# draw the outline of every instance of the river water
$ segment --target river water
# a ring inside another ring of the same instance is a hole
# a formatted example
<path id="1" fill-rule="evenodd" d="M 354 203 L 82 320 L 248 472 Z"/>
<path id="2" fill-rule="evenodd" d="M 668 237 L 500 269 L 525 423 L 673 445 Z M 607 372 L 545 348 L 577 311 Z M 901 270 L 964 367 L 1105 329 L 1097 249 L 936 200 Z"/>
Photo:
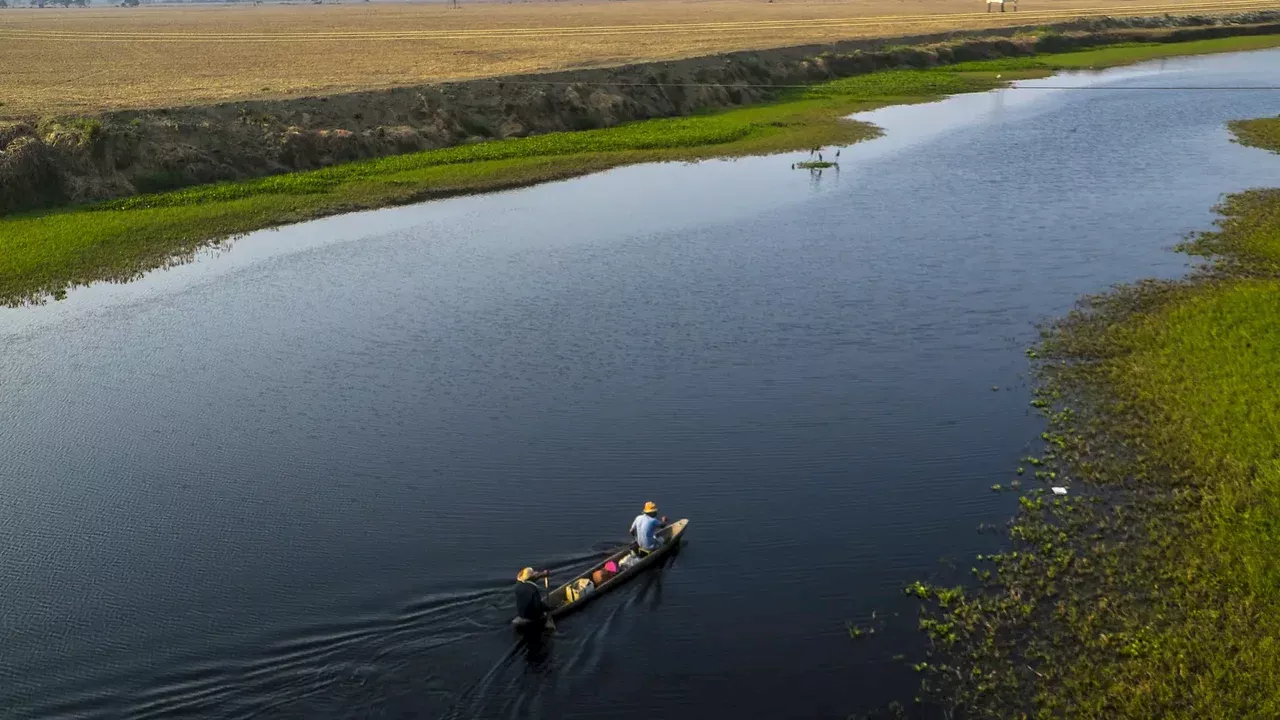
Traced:
<path id="1" fill-rule="evenodd" d="M 1036 322 L 1065 312 L 1080 295 L 1145 276 L 1177 276 L 1188 265 L 1168 249 L 1188 232 L 1208 227 L 1221 193 L 1280 182 L 1278 160 L 1229 142 L 1225 121 L 1280 111 L 1278 92 L 1132 89 L 1138 87 L 1267 85 L 1280 71 L 1280 52 L 1166 61 L 867 114 L 887 135 L 842 151 L 840 172 L 791 171 L 802 155 L 635 167 L 529 189 L 340 217 L 257 234 L 131 284 L 84 287 L 59 304 L 0 312 L 0 480 L 0 707 L 15 718 L 841 717 L 913 695 L 917 678 L 896 655 L 921 658 L 914 606 L 900 591 L 914 579 L 962 580 L 974 556 L 1002 542 L 976 528 L 1011 516 L 1016 496 L 988 489 L 1011 480 L 1020 456 L 1037 450 L 1041 424 L 1030 411 L 1026 357 Z M 687 545 L 666 565 L 571 617 L 543 647 L 519 646 L 509 628 L 512 577 L 522 565 L 551 566 L 562 579 L 618 543 L 644 500 L 690 522 Z M 851 641 L 848 620 L 878 631 Z"/>

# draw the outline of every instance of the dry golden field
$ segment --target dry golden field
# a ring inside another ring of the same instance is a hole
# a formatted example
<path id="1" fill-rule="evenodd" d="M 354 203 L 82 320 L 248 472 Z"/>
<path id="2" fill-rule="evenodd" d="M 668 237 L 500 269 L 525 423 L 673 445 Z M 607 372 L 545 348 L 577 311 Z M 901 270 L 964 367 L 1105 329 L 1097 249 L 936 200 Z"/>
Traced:
<path id="1" fill-rule="evenodd" d="M 546 0 L 518 3 L 463 3 L 457 10 L 442 4 L 289 5 L 0 10 L 0 118 L 127 108 L 170 106 L 259 97 L 281 97 L 657 59 L 681 58 L 739 49 L 756 49 L 862 37 L 882 37 L 1013 24 L 1039 24 L 1086 16 L 1229 12 L 1276 7 L 1280 0 L 1184 1 L 1160 4 L 1134 0 L 1022 0 L 1020 12 L 986 13 L 984 0 L 595 0 L 575 3 Z"/>

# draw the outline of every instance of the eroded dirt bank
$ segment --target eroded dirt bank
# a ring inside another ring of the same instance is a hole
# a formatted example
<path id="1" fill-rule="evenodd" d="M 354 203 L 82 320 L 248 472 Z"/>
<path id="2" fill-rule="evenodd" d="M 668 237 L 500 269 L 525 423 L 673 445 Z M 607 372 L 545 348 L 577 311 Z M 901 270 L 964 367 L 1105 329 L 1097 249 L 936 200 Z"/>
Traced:
<path id="1" fill-rule="evenodd" d="M 1017 28 L 837 43 L 607 68 L 371 91 L 331 96 L 229 103 L 210 106 L 115 112 L 94 116 L 0 122 L 0 214 L 199 184 L 319 168 L 337 163 L 498 138 L 610 126 L 629 121 L 673 116 L 770 100 L 788 87 L 896 67 L 927 67 L 965 61 L 1027 55 L 1131 41 L 1175 42 L 1235 35 L 1280 33 L 1280 10 L 1235 15 L 1091 20 L 1035 29 Z"/>

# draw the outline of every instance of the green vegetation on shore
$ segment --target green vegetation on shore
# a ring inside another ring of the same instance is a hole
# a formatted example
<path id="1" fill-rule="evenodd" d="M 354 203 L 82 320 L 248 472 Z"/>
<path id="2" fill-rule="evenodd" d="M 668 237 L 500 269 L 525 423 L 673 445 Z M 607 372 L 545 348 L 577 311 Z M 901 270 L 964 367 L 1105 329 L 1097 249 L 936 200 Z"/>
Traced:
<path id="1" fill-rule="evenodd" d="M 1274 118 L 1242 120 L 1231 123 L 1230 127 L 1237 140 L 1242 144 L 1275 150 L 1280 149 L 1280 123 Z"/>
<path id="2" fill-rule="evenodd" d="M 1280 384 L 1280 190 L 1254 190 L 1232 196 L 1220 207 L 1219 227 L 1188 242 L 1182 249 L 1211 261 L 1185 281 L 1139 283 L 1099 296 L 1046 331 L 1039 356 L 1042 381 L 1034 404 L 1049 415 L 1048 452 L 1036 465 L 1073 489 L 1066 499 L 1034 491 L 1025 497 L 1011 534 L 1017 546 L 974 572 L 993 583 L 986 592 L 968 594 L 913 585 L 912 592 L 935 602 L 921 623 L 942 652 L 925 682 L 942 696 L 984 717 L 1188 718 L 1280 718 Z M 1240 141 L 1280 152 L 1280 118 L 1232 123 Z"/>
<path id="3" fill-rule="evenodd" d="M 773 103 L 690 117 L 638 122 L 607 129 L 570 132 L 462 146 L 335 166 L 321 170 L 144 195 L 95 205 L 0 218 L 0 303 L 17 304 L 63 294 L 68 287 L 98 280 L 124 280 L 223 238 L 257 229 L 338 213 L 482 191 L 510 188 L 585 174 L 632 163 L 768 154 L 817 146 L 849 144 L 878 134 L 872 126 L 842 119 L 852 113 L 890 104 L 930 101 L 949 94 L 993 89 L 1012 79 L 1042 75 L 1060 68 L 1102 67 L 1164 56 L 1181 49 L 1194 53 L 1228 51 L 1280 45 L 1280 36 L 1242 36 L 1177 44 L 1144 44 L 1010 60 L 998 60 L 925 70 L 887 70 L 824 83 L 790 93 Z"/>
<path id="4" fill-rule="evenodd" d="M 1022 70 L 1046 69 L 1051 70 L 1081 70 L 1118 67 L 1162 58 L 1191 56 L 1227 52 L 1239 52 L 1280 47 L 1280 35 L 1247 35 L 1241 36 L 1177 42 L 1151 43 L 1122 43 L 1085 51 L 1059 53 L 956 64 L 951 69 Z"/>

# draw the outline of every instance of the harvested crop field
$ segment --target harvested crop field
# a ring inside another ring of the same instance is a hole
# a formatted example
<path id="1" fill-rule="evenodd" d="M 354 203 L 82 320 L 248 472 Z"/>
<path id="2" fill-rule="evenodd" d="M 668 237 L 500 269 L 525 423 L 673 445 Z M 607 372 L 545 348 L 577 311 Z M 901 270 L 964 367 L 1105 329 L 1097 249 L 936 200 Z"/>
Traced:
<path id="1" fill-rule="evenodd" d="M 901 36 L 964 29 L 1059 22 L 1081 17 L 1242 12 L 1277 7 L 1275 0 L 1150 4 L 1095 0 L 1025 0 L 1019 12 L 987 13 L 982 0 L 901 0 L 894 2 L 807 0 L 636 0 L 632 2 L 595 1 L 575 4 L 556 2 L 464 4 L 456 10 L 444 4 L 397 4 L 39 9 L 0 9 L 0 117 L 27 117 L 128 108 L 150 108 L 252 98 L 286 97 L 682 57 L 857 38 Z"/>

